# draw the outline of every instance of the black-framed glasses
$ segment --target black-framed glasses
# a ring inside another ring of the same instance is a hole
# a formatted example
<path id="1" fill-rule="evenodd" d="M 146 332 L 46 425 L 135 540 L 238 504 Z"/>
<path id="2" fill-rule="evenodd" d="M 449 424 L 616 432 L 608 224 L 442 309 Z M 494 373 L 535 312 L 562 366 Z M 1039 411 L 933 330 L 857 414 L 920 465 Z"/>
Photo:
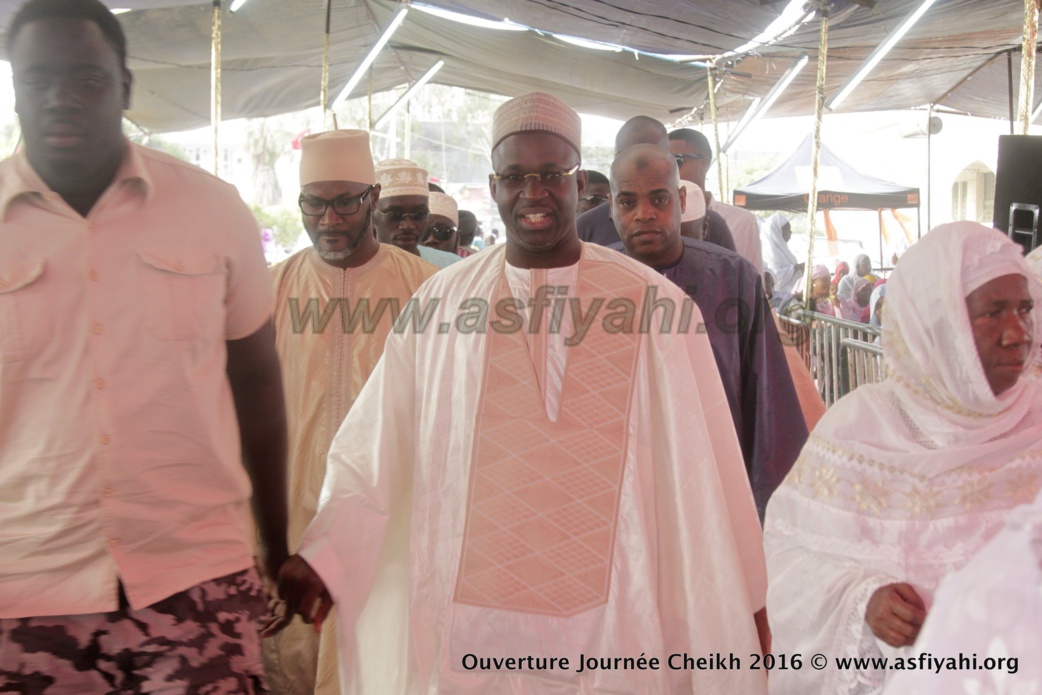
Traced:
<path id="1" fill-rule="evenodd" d="M 609 198 L 605 196 L 595 195 L 587 195 L 582 197 L 579 199 L 593 206 L 597 206 L 609 200 Z"/>
<path id="2" fill-rule="evenodd" d="M 331 201 L 310 197 L 301 196 L 298 200 L 298 204 L 302 213 L 307 216 L 322 217 L 331 206 L 335 214 L 342 216 L 349 216 L 357 213 L 360 208 L 362 200 L 366 198 L 375 186 L 371 185 L 359 195 L 350 197 L 342 196 Z"/>
<path id="3" fill-rule="evenodd" d="M 708 158 L 703 154 L 687 154 L 679 153 L 673 155 L 675 159 L 678 166 L 679 167 L 683 166 L 685 158 L 689 159 L 700 160 Z"/>
<path id="4" fill-rule="evenodd" d="M 393 224 L 399 224 L 407 219 L 417 224 L 423 221 L 430 214 L 429 209 L 423 209 L 425 210 L 410 213 L 406 213 L 399 210 L 383 211 L 379 211 L 383 216 Z"/>
<path id="5" fill-rule="evenodd" d="M 457 232 L 457 228 L 452 226 L 440 225 L 428 227 L 425 234 L 432 237 L 438 241 L 447 241 Z"/>
<path id="6" fill-rule="evenodd" d="M 577 164 L 569 169 L 552 172 L 522 174 L 518 173 L 503 174 L 493 173 L 490 177 L 506 187 L 512 189 L 520 189 L 527 185 L 528 179 L 533 179 L 544 187 L 550 188 L 559 186 L 569 177 L 575 175 L 581 165 Z"/>

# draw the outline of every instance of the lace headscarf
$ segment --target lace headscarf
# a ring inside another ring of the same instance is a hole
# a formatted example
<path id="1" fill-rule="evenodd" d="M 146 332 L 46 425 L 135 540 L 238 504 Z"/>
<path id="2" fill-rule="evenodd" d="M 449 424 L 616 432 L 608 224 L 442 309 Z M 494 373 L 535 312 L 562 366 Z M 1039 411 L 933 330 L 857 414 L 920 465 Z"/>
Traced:
<path id="1" fill-rule="evenodd" d="M 874 638 L 864 620 L 866 602 L 879 587 L 896 582 L 909 582 L 929 605 L 940 578 L 954 571 L 1001 528 L 1009 509 L 1031 501 L 1042 487 L 1042 383 L 1024 377 L 998 397 L 992 392 L 977 352 L 965 299 L 973 288 L 1012 272 L 1025 275 L 1036 306 L 1042 307 L 1042 287 L 1030 274 L 1018 247 L 996 230 L 964 221 L 935 228 L 909 249 L 887 284 L 887 314 L 882 337 L 887 376 L 882 383 L 861 386 L 830 408 L 812 433 L 790 475 L 773 496 L 767 510 L 765 533 L 769 580 L 768 605 L 776 650 L 826 653 L 834 657 L 896 655 Z M 840 671 L 831 667 L 794 684 L 792 692 L 880 692 L 885 672 Z M 1035 352 L 1042 341 L 1042 322 L 1036 319 L 1032 338 Z M 786 675 L 781 674 L 777 692 L 787 692 Z"/>

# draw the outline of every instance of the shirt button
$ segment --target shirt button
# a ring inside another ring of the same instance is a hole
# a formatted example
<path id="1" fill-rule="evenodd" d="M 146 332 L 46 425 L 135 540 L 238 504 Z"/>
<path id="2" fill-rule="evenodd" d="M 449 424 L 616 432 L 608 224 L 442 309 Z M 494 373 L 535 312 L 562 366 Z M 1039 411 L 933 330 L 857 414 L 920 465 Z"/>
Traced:
<path id="1" fill-rule="evenodd" d="M 108 435 L 104 434 L 103 434 L 99 436 L 99 441 L 102 445 L 106 445 L 109 443 L 110 439 Z"/>
<path id="2" fill-rule="evenodd" d="M 105 389 L 106 385 L 106 381 L 103 379 L 97 379 L 94 383 L 96 389 L 102 390 Z"/>
<path id="3" fill-rule="evenodd" d="M 106 544 L 110 547 L 115 547 L 119 545 L 119 540 L 117 539 L 109 539 Z"/>
<path id="4" fill-rule="evenodd" d="M 109 497 L 113 496 L 114 492 L 112 488 L 105 487 L 102 491 L 102 496 L 105 497 Z"/>
<path id="5" fill-rule="evenodd" d="M 0 289 L 5 288 L 7 284 L 5 281 L 1 280 L 0 281 Z"/>
<path id="6" fill-rule="evenodd" d="M 99 324 L 93 324 L 91 330 L 94 335 L 101 335 L 103 331 L 103 327 Z"/>
<path id="7" fill-rule="evenodd" d="M 180 272 L 184 270 L 184 265 L 179 262 L 174 264 L 174 266 L 173 266 L 175 270 Z"/>
<path id="8" fill-rule="evenodd" d="M 88 277 L 90 281 L 95 282 L 97 282 L 99 278 L 99 275 L 97 271 L 91 271 L 88 273 Z"/>

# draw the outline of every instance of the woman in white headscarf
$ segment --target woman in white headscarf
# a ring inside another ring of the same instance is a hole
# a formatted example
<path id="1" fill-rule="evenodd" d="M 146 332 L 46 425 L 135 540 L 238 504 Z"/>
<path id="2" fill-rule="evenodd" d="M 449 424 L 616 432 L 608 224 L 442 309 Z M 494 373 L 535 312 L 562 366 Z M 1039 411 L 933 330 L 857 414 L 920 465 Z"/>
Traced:
<path id="1" fill-rule="evenodd" d="M 1042 325 L 1032 320 L 1032 303 L 1042 299 L 1042 286 L 1031 277 L 1018 246 L 996 231 L 972 222 L 939 226 L 910 248 L 887 285 L 887 315 L 882 328 L 887 377 L 882 383 L 862 386 L 833 406 L 815 428 L 791 473 L 773 496 L 766 514 L 765 543 L 768 566 L 768 606 L 775 654 L 825 655 L 824 669 L 774 670 L 768 683 L 771 694 L 879 694 L 888 672 L 872 667 L 837 668 L 837 658 L 908 656 L 941 577 L 960 568 L 1000 528 L 1009 509 L 1032 500 L 1042 486 L 1042 383 L 1020 377 L 1042 338 Z"/>
<path id="2" fill-rule="evenodd" d="M 872 289 L 872 283 L 862 277 L 849 274 L 840 281 L 836 295 L 841 318 L 856 322 L 867 322 L 869 305 Z"/>
<path id="3" fill-rule="evenodd" d="M 795 255 L 789 248 L 787 243 L 791 235 L 791 228 L 788 218 L 780 212 L 769 217 L 762 227 L 762 249 L 764 266 L 771 271 L 774 278 L 776 292 L 785 293 L 791 293 L 795 291 L 803 275 L 805 264 L 798 261 Z"/>
<path id="4" fill-rule="evenodd" d="M 879 280 L 879 277 L 872 273 L 872 261 L 868 255 L 861 253 L 855 259 L 854 274 L 864 278 L 873 284 Z"/>
<path id="5" fill-rule="evenodd" d="M 870 325 L 876 328 L 881 328 L 882 324 L 885 303 L 886 291 L 885 280 L 883 284 L 877 284 L 873 290 L 871 295 L 869 304 L 870 308 Z"/>

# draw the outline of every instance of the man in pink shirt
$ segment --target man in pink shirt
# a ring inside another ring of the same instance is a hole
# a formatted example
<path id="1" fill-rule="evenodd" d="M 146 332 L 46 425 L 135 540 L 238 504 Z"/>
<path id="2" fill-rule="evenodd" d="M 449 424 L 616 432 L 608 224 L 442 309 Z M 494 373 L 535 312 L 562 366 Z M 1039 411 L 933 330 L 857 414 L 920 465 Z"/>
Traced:
<path id="1" fill-rule="evenodd" d="M 122 111 L 128 107 L 132 78 L 126 67 L 126 41 L 117 19 L 97 0 L 29 0 L 12 19 L 7 38 L 24 147 L 0 167 L 0 520 L 0 689 L 18 692 L 265 692 L 258 634 L 266 603 L 254 557 L 254 523 L 259 539 L 259 568 L 271 577 L 286 556 L 285 420 L 281 380 L 271 324 L 272 291 L 255 222 L 231 186 L 172 157 L 131 144 L 121 133 Z"/>

